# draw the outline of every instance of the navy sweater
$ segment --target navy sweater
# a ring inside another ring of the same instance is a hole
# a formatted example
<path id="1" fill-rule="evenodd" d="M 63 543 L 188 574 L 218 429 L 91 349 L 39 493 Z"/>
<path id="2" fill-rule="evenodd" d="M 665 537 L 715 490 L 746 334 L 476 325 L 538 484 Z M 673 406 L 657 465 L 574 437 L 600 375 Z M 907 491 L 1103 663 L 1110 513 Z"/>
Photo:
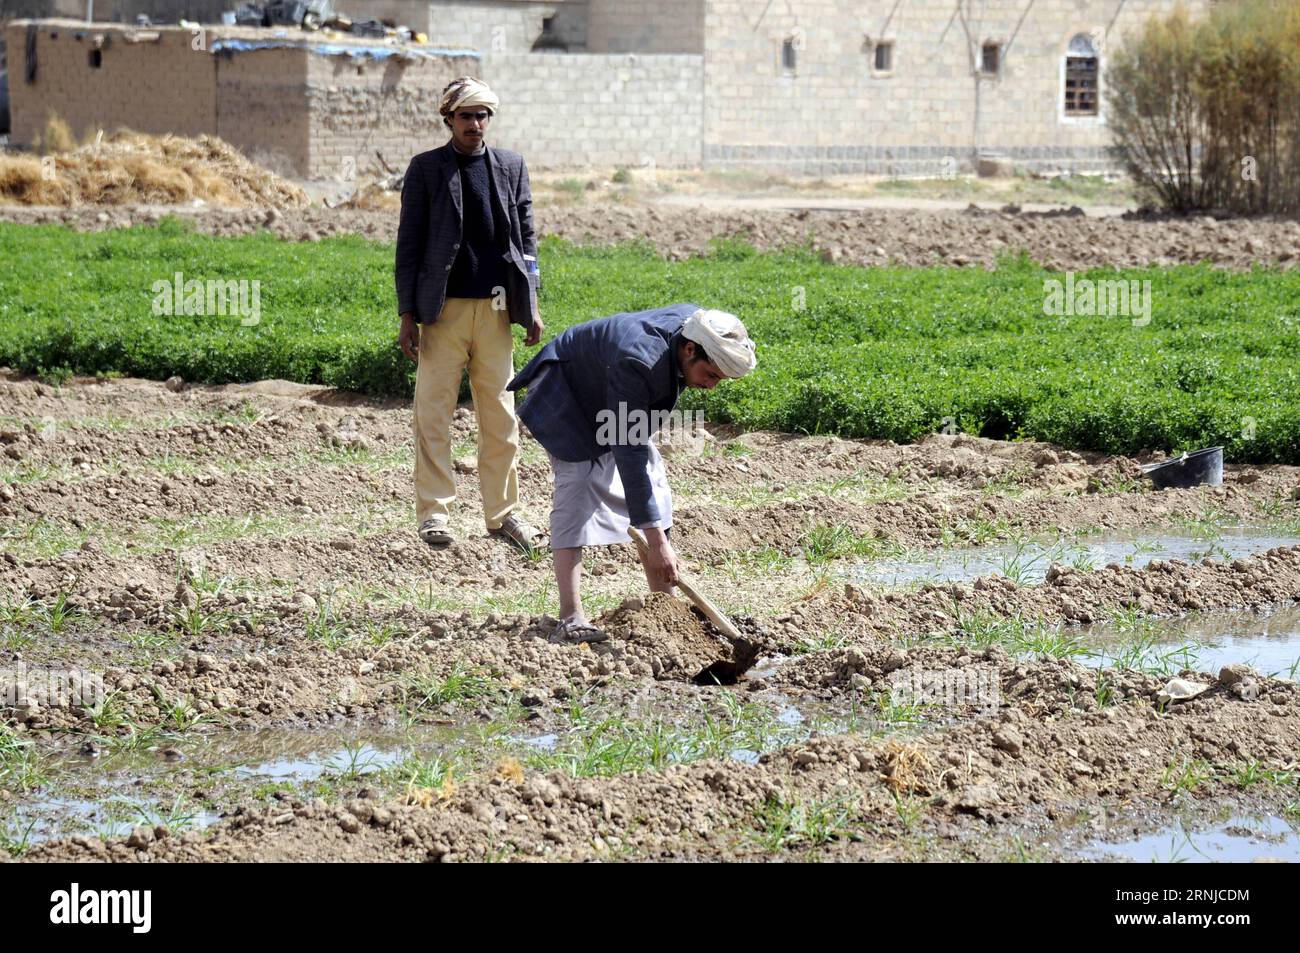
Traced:
<path id="1" fill-rule="evenodd" d="M 501 254 L 491 199 L 491 175 L 486 149 L 475 155 L 466 155 L 456 152 L 462 191 L 463 221 L 461 244 L 448 279 L 447 296 L 467 298 L 492 298 L 495 289 L 505 287 L 505 261 Z"/>

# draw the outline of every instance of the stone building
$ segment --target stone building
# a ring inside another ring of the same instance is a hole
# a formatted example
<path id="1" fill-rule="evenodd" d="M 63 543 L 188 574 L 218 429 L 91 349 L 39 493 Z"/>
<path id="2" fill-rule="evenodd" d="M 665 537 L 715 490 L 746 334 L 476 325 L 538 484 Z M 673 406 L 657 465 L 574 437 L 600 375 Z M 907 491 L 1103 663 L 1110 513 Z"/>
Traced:
<path id="1" fill-rule="evenodd" d="M 88 127 L 126 125 L 149 132 L 214 132 L 255 155 L 275 154 L 298 175 L 327 178 L 343 163 L 365 169 L 380 152 L 393 164 L 445 138 L 435 110 L 438 91 L 453 76 L 470 71 L 492 84 L 504 101 L 491 141 L 524 152 L 535 169 L 592 166 L 748 168 L 816 173 L 861 172 L 904 174 L 962 172 L 986 155 L 1019 167 L 1085 170 L 1109 166 L 1104 94 L 1107 58 L 1148 16 L 1173 10 L 1173 0 L 631 0 L 337 0 L 333 6 L 354 16 L 390 17 L 428 34 L 427 45 L 401 45 L 300 31 L 206 27 L 203 49 L 179 26 L 144 29 L 68 20 L 12 21 L 6 31 L 14 144 L 27 144 L 54 111 L 79 133 Z M 1196 13 L 1212 0 L 1184 0 Z M 186 0 L 157 0 L 174 10 Z M 115 0 L 134 9 L 145 0 Z M 28 53 L 38 65 L 29 81 Z"/>

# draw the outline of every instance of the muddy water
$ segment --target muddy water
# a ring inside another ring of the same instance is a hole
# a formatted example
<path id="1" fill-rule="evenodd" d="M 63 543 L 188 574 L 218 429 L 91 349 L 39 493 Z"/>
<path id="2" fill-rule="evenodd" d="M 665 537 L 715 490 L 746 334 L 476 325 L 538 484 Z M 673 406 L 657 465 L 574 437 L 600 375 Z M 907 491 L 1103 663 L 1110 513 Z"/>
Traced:
<path id="1" fill-rule="evenodd" d="M 1077 856 L 1081 859 L 1168 863 L 1249 862 L 1264 859 L 1300 862 L 1300 833 L 1283 819 L 1273 816 L 1234 817 L 1207 830 L 1193 832 L 1180 823 L 1153 834 L 1127 842 L 1117 843 L 1098 840 L 1080 850 Z"/>
<path id="2" fill-rule="evenodd" d="M 439 728 L 400 735 L 358 731 L 354 729 L 324 731 L 268 730 L 192 735 L 145 749 L 101 753 L 95 757 L 68 750 L 51 756 L 46 767 L 53 781 L 19 804 L 8 819 L 10 836 L 26 833 L 31 842 L 79 833 L 125 835 L 134 827 L 160 824 L 179 829 L 204 827 L 216 822 L 221 812 L 207 809 L 204 799 L 192 797 L 195 791 L 213 792 L 215 802 L 226 802 L 220 791 L 248 793 L 262 786 L 309 783 L 328 775 L 358 778 L 396 764 L 409 755 L 429 755 L 452 749 L 468 737 L 462 730 Z"/>
<path id="3" fill-rule="evenodd" d="M 1099 568 L 1112 563 L 1139 569 L 1156 559 L 1195 562 L 1205 558 L 1226 559 L 1238 558 L 1274 548 L 1300 544 L 1300 536 L 1278 534 L 1267 529 L 1244 527 L 1163 531 L 1158 534 L 1110 534 L 1082 540 L 1064 539 L 1041 539 L 938 551 L 920 558 L 880 559 L 858 562 L 841 573 L 849 581 L 896 587 L 921 583 L 968 582 L 980 576 L 999 574 L 1013 578 L 1023 584 L 1041 584 L 1051 563 L 1059 563 L 1086 570 Z"/>
<path id="4" fill-rule="evenodd" d="M 1144 620 L 1138 633 L 1113 625 L 1101 624 L 1083 629 L 1078 639 L 1094 653 L 1080 661 L 1100 667 L 1111 666 L 1139 643 L 1146 658 L 1167 657 L 1176 666 L 1216 673 L 1226 664 L 1246 663 L 1264 674 L 1294 679 L 1300 671 L 1300 604 L 1272 610 L 1200 613 L 1175 619 Z"/>
<path id="5" fill-rule="evenodd" d="M 608 735 L 598 728 L 612 712 L 586 710 L 580 723 L 559 723 L 554 730 L 527 732 L 522 724 L 511 730 L 487 730 L 473 723 L 415 726 L 402 732 L 352 726 L 321 730 L 277 729 L 222 731 L 163 740 L 147 748 L 87 755 L 72 747 L 48 755 L 44 765 L 49 781 L 0 815 L 0 833 L 27 844 L 78 834 L 125 837 L 134 827 L 164 825 L 175 831 L 208 827 L 235 805 L 266 801 L 280 789 L 310 800 L 323 784 L 325 793 L 368 785 L 402 790 L 402 766 L 409 758 L 427 764 L 437 757 L 458 764 L 490 764 L 510 755 L 528 764 L 531 755 L 574 755 L 618 736 L 623 720 L 611 721 Z M 764 753 L 808 738 L 814 732 L 882 732 L 901 726 L 883 724 L 861 707 L 802 700 L 797 703 L 772 691 L 759 698 L 738 698 L 754 725 L 722 736 L 735 741 L 716 753 L 744 764 L 756 764 Z M 667 691 L 652 691 L 622 707 L 647 721 L 655 718 L 686 734 L 701 730 L 709 717 L 718 725 L 725 720 L 715 696 L 704 701 L 697 692 L 689 703 Z M 699 756 L 704 751 L 688 742 L 681 747 Z"/>

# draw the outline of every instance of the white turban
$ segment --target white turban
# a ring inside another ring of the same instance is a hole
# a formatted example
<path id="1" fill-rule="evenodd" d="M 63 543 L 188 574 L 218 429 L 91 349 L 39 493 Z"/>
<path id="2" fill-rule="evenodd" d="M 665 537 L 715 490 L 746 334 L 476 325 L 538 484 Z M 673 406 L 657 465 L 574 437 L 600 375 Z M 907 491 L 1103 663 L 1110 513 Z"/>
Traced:
<path id="1" fill-rule="evenodd" d="M 473 77 L 463 76 L 452 81 L 444 90 L 440 105 L 440 114 L 448 118 L 461 108 L 476 106 L 486 106 L 492 113 L 496 112 L 499 102 L 497 95 L 483 82 Z"/>
<path id="2" fill-rule="evenodd" d="M 742 378 L 756 367 L 755 344 L 748 336 L 745 325 L 735 316 L 722 310 L 698 310 L 688 318 L 682 329 L 682 335 L 702 348 L 711 360 L 727 378 Z"/>

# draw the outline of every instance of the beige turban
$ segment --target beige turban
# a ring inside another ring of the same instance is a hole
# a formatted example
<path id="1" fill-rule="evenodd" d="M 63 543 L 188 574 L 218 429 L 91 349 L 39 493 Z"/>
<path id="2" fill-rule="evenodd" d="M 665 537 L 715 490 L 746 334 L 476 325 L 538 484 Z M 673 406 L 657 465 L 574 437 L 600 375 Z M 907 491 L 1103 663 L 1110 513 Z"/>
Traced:
<path id="1" fill-rule="evenodd" d="M 735 315 L 718 310 L 698 310 L 688 318 L 682 329 L 683 336 L 703 348 L 711 360 L 727 378 L 742 378 L 756 367 L 755 344 L 748 336 L 745 326 Z"/>
<path id="2" fill-rule="evenodd" d="M 473 77 L 463 76 L 452 81 L 443 92 L 440 108 L 440 114 L 445 117 L 450 117 L 459 109 L 476 106 L 485 106 L 495 115 L 500 100 L 485 83 Z"/>

